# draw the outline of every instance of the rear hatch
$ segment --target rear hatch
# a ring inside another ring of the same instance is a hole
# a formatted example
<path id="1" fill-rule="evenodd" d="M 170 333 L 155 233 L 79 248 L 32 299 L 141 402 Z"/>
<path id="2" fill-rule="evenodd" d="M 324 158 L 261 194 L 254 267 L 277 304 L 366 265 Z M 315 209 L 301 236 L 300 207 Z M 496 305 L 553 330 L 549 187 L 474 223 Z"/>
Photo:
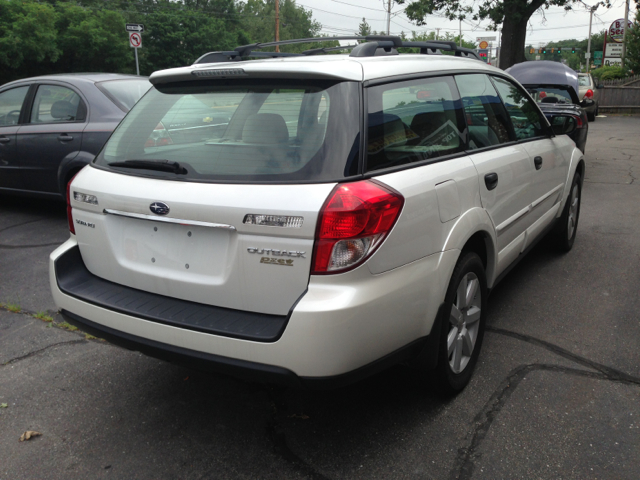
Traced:
<path id="1" fill-rule="evenodd" d="M 90 168 L 85 168 L 71 186 L 74 224 L 82 258 L 90 273 L 113 282 L 153 293 L 209 305 L 284 316 L 307 287 L 318 213 L 336 183 L 357 173 L 359 130 L 357 83 L 306 81 L 304 87 L 288 81 L 247 81 L 230 84 L 223 82 L 152 89 L 129 113 Z"/>

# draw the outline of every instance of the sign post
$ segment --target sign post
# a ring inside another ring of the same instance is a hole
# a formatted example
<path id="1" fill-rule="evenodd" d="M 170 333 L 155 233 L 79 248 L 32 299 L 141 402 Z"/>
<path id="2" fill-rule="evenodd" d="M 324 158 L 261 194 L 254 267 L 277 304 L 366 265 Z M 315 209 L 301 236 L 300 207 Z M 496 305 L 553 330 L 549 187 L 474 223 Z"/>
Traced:
<path id="1" fill-rule="evenodd" d="M 129 42 L 131 47 L 134 48 L 136 65 L 136 69 L 137 75 L 140 75 L 139 67 L 138 52 L 138 48 L 142 48 L 142 42 L 141 35 L 144 30 L 144 25 L 140 24 L 126 24 L 126 30 L 129 34 Z"/>

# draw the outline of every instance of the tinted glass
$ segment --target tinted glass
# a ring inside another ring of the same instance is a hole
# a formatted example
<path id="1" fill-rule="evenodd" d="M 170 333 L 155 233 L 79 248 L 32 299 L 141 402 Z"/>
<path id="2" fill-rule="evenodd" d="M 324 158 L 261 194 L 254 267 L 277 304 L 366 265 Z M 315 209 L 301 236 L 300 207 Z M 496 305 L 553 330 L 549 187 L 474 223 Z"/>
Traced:
<path id="1" fill-rule="evenodd" d="M 464 151 L 466 145 L 462 127 L 463 123 L 461 105 L 452 77 L 441 78 L 417 80 L 373 87 L 368 89 L 368 111 L 367 171 L 371 171 L 431 159 Z"/>
<path id="2" fill-rule="evenodd" d="M 514 84 L 501 78 L 493 77 L 494 82 L 499 93 L 504 103 L 512 122 L 517 140 L 521 140 L 538 137 L 542 136 L 546 134 L 546 125 L 541 118 L 536 106 L 529 100 L 524 92 Z"/>
<path id="3" fill-rule="evenodd" d="M 11 89 L 0 94 L 0 126 L 16 125 L 19 120 L 20 113 L 24 99 L 30 87 L 26 86 Z"/>
<path id="4" fill-rule="evenodd" d="M 283 81 L 269 84 L 264 81 L 220 81 L 215 84 L 153 89 L 138 102 L 116 130 L 95 162 L 103 166 L 128 160 L 165 160 L 178 163 L 187 170 L 186 175 L 145 170 L 127 170 L 128 173 L 173 178 L 177 180 L 257 182 L 318 181 L 338 180 L 357 171 L 358 160 L 359 102 L 358 85 L 352 82 L 332 83 L 310 81 L 303 85 Z"/>
<path id="5" fill-rule="evenodd" d="M 95 84 L 104 92 L 121 108 L 126 111 L 130 110 L 133 106 L 151 87 L 151 83 L 145 79 L 129 79 L 125 80 L 119 80 L 107 81 Z"/>
<path id="6" fill-rule="evenodd" d="M 464 107 L 465 116 L 469 132 L 469 147 L 473 149 L 484 148 L 509 142 L 513 140 L 510 130 L 511 126 L 503 105 L 495 89 L 486 75 L 480 74 L 456 75 L 456 81 Z"/>
<path id="7" fill-rule="evenodd" d="M 537 103 L 561 103 L 570 104 L 574 102 L 569 92 L 566 88 L 553 87 L 549 86 L 545 86 L 543 87 L 527 87 L 527 91 Z"/>
<path id="8" fill-rule="evenodd" d="M 42 85 L 38 87 L 31 113 L 30 123 L 46 123 L 69 122 L 84 120 L 85 112 L 79 95 L 69 88 L 53 85 Z"/>

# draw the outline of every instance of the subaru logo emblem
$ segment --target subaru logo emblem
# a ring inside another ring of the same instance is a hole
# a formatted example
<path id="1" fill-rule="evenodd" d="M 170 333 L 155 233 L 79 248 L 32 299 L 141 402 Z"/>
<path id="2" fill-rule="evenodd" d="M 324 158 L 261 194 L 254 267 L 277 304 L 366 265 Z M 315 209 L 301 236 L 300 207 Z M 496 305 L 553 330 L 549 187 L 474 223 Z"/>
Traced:
<path id="1" fill-rule="evenodd" d="M 152 212 L 158 215 L 167 215 L 170 211 L 170 210 L 169 206 L 165 203 L 156 201 L 151 204 L 150 207 L 151 212 Z"/>

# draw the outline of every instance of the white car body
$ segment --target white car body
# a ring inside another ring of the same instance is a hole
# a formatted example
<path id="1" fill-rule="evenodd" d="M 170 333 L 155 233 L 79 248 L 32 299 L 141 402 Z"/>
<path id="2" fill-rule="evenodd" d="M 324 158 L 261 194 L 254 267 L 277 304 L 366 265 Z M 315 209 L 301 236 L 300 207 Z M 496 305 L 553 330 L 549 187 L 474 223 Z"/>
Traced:
<path id="1" fill-rule="evenodd" d="M 395 354 L 431 344 L 427 343 L 461 252 L 480 238 L 484 241 L 486 281 L 489 288 L 563 213 L 575 174 L 583 169 L 582 154 L 568 137 L 547 135 L 534 141 L 516 142 L 478 152 L 470 150 L 441 161 L 364 175 L 400 193 L 405 201 L 397 221 L 378 249 L 356 268 L 334 275 L 309 275 L 319 213 L 337 183 L 257 184 L 183 182 L 133 175 L 88 166 L 72 180 L 70 205 L 76 233 L 50 255 L 50 280 L 54 300 L 64 315 L 103 334 L 125 339 L 232 366 L 230 373 L 253 370 L 253 378 L 272 380 L 271 373 L 306 384 L 341 379 L 367 369 L 374 371 L 388 359 L 409 359 Z M 145 292 L 164 298 L 287 319 L 281 333 L 268 342 L 211 333 L 125 312 L 127 307 L 113 308 L 71 293 L 60 285 L 58 261 L 77 248 L 89 274 L 131 292 Z M 486 73 L 508 78 L 503 72 L 478 61 L 444 56 L 414 55 L 356 58 L 339 55 L 250 61 L 239 64 L 208 64 L 156 72 L 149 79 L 156 84 L 194 79 L 193 71 L 241 67 L 248 75 L 261 78 L 326 79 L 350 81 L 364 85 L 415 74 Z M 302 226 L 296 230 L 242 223 L 247 214 L 283 215 L 304 218 Z M 150 214 L 149 204 L 159 200 L 172 207 L 166 218 Z M 498 173 L 499 185 L 489 192 L 482 179 L 489 173 Z M 74 199 L 74 192 L 97 197 L 98 206 Z M 286 259 L 276 267 L 260 261 L 264 258 Z M 533 158 L 544 157 L 541 169 L 533 168 Z"/>

